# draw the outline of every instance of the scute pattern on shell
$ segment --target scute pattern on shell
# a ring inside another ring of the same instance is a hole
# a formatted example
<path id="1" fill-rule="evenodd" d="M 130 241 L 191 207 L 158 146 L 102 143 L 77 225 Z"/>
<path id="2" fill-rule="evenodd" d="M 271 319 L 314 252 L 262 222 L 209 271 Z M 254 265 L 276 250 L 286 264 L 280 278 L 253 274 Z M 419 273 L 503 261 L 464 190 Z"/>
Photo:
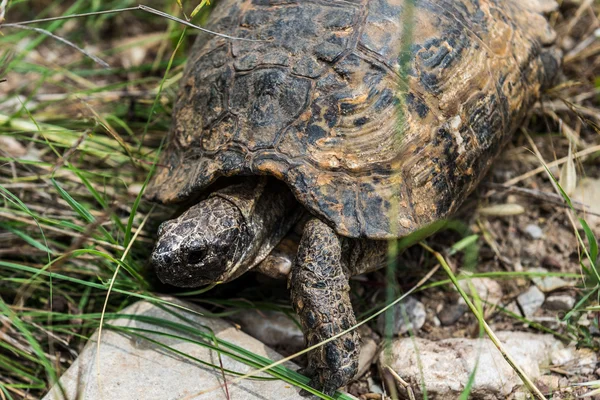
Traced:
<path id="1" fill-rule="evenodd" d="M 194 46 L 185 71 L 168 146 L 159 164 L 169 166 L 159 169 L 148 195 L 153 199 L 167 203 L 181 201 L 203 189 L 220 176 L 269 174 L 285 181 L 303 206 L 332 225 L 340 235 L 380 239 L 404 236 L 452 212 L 481 179 L 501 147 L 521 123 L 529 107 L 539 96 L 542 88 L 551 84 L 560 66 L 560 54 L 552 46 L 554 33 L 543 16 L 531 7 L 538 0 L 416 0 L 410 45 L 401 42 L 408 27 L 402 22 L 406 5 L 404 0 L 302 0 L 221 0 L 211 17 L 210 29 L 242 37 L 268 40 L 263 42 L 231 41 L 202 34 Z M 401 51 L 408 49 L 407 69 L 400 71 Z"/>

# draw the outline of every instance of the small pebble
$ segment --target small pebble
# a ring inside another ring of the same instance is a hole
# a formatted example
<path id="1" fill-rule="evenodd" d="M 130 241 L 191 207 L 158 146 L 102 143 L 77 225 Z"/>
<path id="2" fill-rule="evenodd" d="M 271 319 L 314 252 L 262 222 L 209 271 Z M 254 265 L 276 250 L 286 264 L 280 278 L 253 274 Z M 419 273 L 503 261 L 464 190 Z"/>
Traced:
<path id="1" fill-rule="evenodd" d="M 426 311 L 424 305 L 413 297 L 409 296 L 402 302 L 393 307 L 393 333 L 396 335 L 401 335 L 409 331 L 410 326 L 405 319 L 405 315 L 412 325 L 413 332 L 417 332 L 422 328 L 426 319 Z M 377 329 L 380 334 L 385 334 L 386 320 L 386 313 L 382 313 L 377 320 Z M 403 310 L 404 307 L 405 313 Z"/>
<path id="2" fill-rule="evenodd" d="M 573 286 L 573 284 L 559 277 L 555 276 L 533 276 L 531 279 L 540 290 L 546 293 L 559 289 Z M 541 268 L 533 268 L 528 270 L 531 272 L 536 272 L 547 273 L 548 270 Z"/>
<path id="3" fill-rule="evenodd" d="M 524 229 L 527 234 L 533 239 L 540 239 L 544 236 L 543 233 L 542 229 L 537 225 L 533 224 L 529 224 Z"/>
<path id="4" fill-rule="evenodd" d="M 560 376 L 556 375 L 542 375 L 535 382 L 543 392 L 551 393 L 559 389 L 560 385 Z"/>
<path id="5" fill-rule="evenodd" d="M 463 302 L 456 303 L 458 304 L 445 305 L 442 309 L 438 314 L 439 322 L 444 326 L 449 326 L 455 324 L 468 309 L 468 306 Z"/>
<path id="6" fill-rule="evenodd" d="M 355 378 L 358 378 L 365 374 L 369 369 L 377 353 L 378 347 L 376 342 L 371 338 L 366 338 L 362 337 L 361 350 L 359 354 L 358 367 L 358 371 Z"/>
<path id="7" fill-rule="evenodd" d="M 381 385 L 378 384 L 372 377 L 368 377 L 367 379 L 367 383 L 370 391 L 373 393 L 380 394 L 381 396 L 384 392 Z"/>
<path id="8" fill-rule="evenodd" d="M 517 297 L 517 301 L 525 317 L 532 317 L 535 313 L 542 305 L 544 303 L 545 297 L 542 291 L 536 286 L 531 286 L 526 292 L 522 293 Z"/>
<path id="9" fill-rule="evenodd" d="M 503 292 L 499 283 L 493 279 L 487 278 L 471 278 L 458 281 L 460 286 L 467 294 L 471 294 L 471 287 L 475 290 L 481 299 L 491 304 L 498 304 L 501 300 L 503 296 Z M 458 302 L 465 302 L 461 297 Z"/>
<path id="10" fill-rule="evenodd" d="M 565 294 L 559 294 L 557 295 L 552 295 L 547 298 L 544 304 L 544 307 L 549 310 L 558 311 L 569 311 L 574 307 L 575 303 L 575 298 L 569 295 Z"/>
<path id="11" fill-rule="evenodd" d="M 521 311 L 520 311 L 516 301 L 512 301 L 512 302 L 505 306 L 505 309 L 510 312 L 517 315 L 521 315 Z"/>
<path id="12" fill-rule="evenodd" d="M 282 312 L 271 310 L 263 310 L 259 311 L 247 311 L 234 314 L 229 317 L 229 319 L 240 325 L 243 331 L 254 337 L 269 346 L 276 347 L 280 350 L 284 348 L 291 353 L 301 350 L 304 346 L 304 335 L 298 326 L 289 316 Z"/>

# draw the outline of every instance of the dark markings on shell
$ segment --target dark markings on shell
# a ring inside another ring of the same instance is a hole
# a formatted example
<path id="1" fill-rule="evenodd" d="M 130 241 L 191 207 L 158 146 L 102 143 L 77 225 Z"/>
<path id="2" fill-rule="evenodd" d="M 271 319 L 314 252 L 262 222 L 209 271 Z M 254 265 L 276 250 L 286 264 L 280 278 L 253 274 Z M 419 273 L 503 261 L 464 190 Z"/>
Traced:
<path id="1" fill-rule="evenodd" d="M 417 98 L 413 93 L 408 93 L 406 96 L 406 102 L 408 106 L 410 111 L 417 114 L 421 118 L 425 118 L 429 112 L 429 108 L 422 100 Z"/>
<path id="2" fill-rule="evenodd" d="M 268 40 L 261 42 L 232 41 L 200 34 L 190 54 L 175 109 L 169 144 L 161 159 L 161 166 L 149 191 L 149 197 L 166 203 L 184 201 L 222 176 L 262 174 L 273 175 L 287 183 L 300 203 L 333 227 L 340 235 L 381 239 L 405 235 L 453 212 L 486 172 L 495 156 L 526 115 L 527 109 L 554 80 L 560 65 L 560 54 L 552 47 L 553 33 L 545 18 L 519 0 L 416 0 L 407 75 L 398 74 L 398 61 L 402 48 L 404 0 L 270 0 L 221 0 L 211 17 L 209 28 L 236 36 Z"/>

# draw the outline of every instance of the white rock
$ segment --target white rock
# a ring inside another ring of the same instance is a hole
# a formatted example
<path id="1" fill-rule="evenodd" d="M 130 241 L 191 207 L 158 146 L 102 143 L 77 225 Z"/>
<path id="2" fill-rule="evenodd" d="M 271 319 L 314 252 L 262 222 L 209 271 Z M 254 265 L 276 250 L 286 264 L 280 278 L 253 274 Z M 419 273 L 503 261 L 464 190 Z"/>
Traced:
<path id="1" fill-rule="evenodd" d="M 190 398 L 196 399 L 209 399 L 226 398 L 224 387 L 202 394 L 198 394 L 223 384 L 222 370 L 206 366 L 142 339 L 104 328 L 102 335 L 102 342 L 97 355 L 97 334 L 94 334 L 75 362 L 60 379 L 68 399 L 85 399 L 158 400 Z M 261 356 L 274 360 L 281 359 L 280 355 L 262 343 L 238 330 L 230 324 L 220 319 L 207 318 L 178 309 L 172 309 L 192 321 L 191 325 L 158 307 L 146 302 L 137 302 L 121 313 L 161 319 L 202 329 L 209 327 L 219 339 L 234 344 Z M 231 399 L 240 400 L 269 399 L 284 400 L 301 400 L 299 389 L 280 380 L 246 380 L 229 384 L 227 388 Z M 252 368 L 225 355 L 221 355 L 220 360 L 217 353 L 188 341 L 152 333 L 139 332 L 190 356 L 218 366 L 222 362 L 223 368 L 245 373 L 250 372 Z M 194 340 L 203 340 L 169 328 L 129 319 L 119 319 L 104 322 L 114 325 L 141 328 L 187 337 Z M 56 385 L 46 396 L 45 400 L 64 399 Z M 188 303 L 182 303 L 187 307 L 202 313 L 202 309 Z M 296 369 L 295 364 L 287 363 L 288 368 Z M 230 382 L 235 376 L 225 375 Z"/>
<path id="2" fill-rule="evenodd" d="M 377 394 L 384 395 L 384 393 L 383 389 L 380 384 L 379 384 L 371 377 L 367 377 L 367 382 L 370 392 L 373 393 Z"/>
<path id="3" fill-rule="evenodd" d="M 563 348 L 552 353 L 552 364 L 559 367 L 564 370 L 571 372 L 575 375 L 581 375 L 593 373 L 598 361 L 598 355 L 590 349 L 577 349 L 571 346 L 572 347 Z"/>
<path id="4" fill-rule="evenodd" d="M 402 302 L 393 306 L 393 333 L 397 335 L 401 335 L 408 332 L 411 324 L 413 332 L 416 332 L 420 330 L 426 321 L 426 311 L 424 305 L 413 297 L 409 296 Z M 385 332 L 386 320 L 386 313 L 382 313 L 377 320 L 377 330 L 382 336 Z M 408 321 L 405 320 L 407 316 Z"/>
<path id="5" fill-rule="evenodd" d="M 418 398 L 422 397 L 422 384 L 424 383 L 430 398 L 438 400 L 455 400 L 465 388 L 475 367 L 477 368 L 471 393 L 469 398 L 491 400 L 503 400 L 522 389 L 522 382 L 489 339 L 467 339 L 457 338 L 434 341 L 416 338 L 398 338 L 392 343 L 391 358 L 387 358 L 388 352 L 382 351 L 378 361 L 380 370 L 388 365 L 410 384 Z M 585 357 L 587 365 L 594 365 L 596 359 L 570 346 L 565 354 L 565 346 L 551 335 L 543 335 L 524 332 L 496 332 L 508 352 L 531 379 L 535 379 L 547 372 L 552 360 L 574 360 Z M 579 365 L 580 372 L 583 367 Z"/>
<path id="6" fill-rule="evenodd" d="M 562 288 L 569 287 L 573 286 L 573 283 L 565 280 L 559 277 L 553 276 L 532 276 L 531 279 L 540 290 L 546 293 Z M 545 273 L 550 272 L 544 268 L 531 268 L 528 272 L 534 272 Z"/>
<path id="7" fill-rule="evenodd" d="M 247 310 L 233 315 L 229 318 L 240 325 L 243 331 L 249 334 L 265 344 L 274 347 L 285 347 L 290 353 L 294 353 L 304 348 L 304 336 L 299 326 L 288 316 L 285 313 L 272 310 Z"/>
<path id="8" fill-rule="evenodd" d="M 521 315 L 521 312 L 518 306 L 516 301 L 513 301 L 510 303 L 505 307 L 507 311 L 511 312 L 517 315 Z"/>
<path id="9" fill-rule="evenodd" d="M 528 224 L 524 229 L 527 234 L 533 239 L 539 239 L 543 237 L 544 235 L 542 230 L 538 225 L 532 224 Z"/>
<path id="10" fill-rule="evenodd" d="M 544 295 L 537 286 L 532 285 L 526 292 L 522 293 L 517 297 L 517 301 L 525 317 L 530 317 L 534 315 L 537 310 L 541 307 L 545 300 L 545 296 Z"/>
<path id="11" fill-rule="evenodd" d="M 478 294 L 478 295 L 482 300 L 492 304 L 498 304 L 502 300 L 503 292 L 499 283 L 493 279 L 487 278 L 474 278 L 470 279 L 464 279 L 459 281 L 460 286 L 467 294 L 471 294 L 471 287 L 473 287 Z M 465 303 L 462 298 L 458 301 Z"/>
<path id="12" fill-rule="evenodd" d="M 371 338 L 361 338 L 361 345 L 358 363 L 359 363 L 358 370 L 356 377 L 358 378 L 365 374 L 370 368 L 375 357 L 378 349 L 377 343 Z"/>

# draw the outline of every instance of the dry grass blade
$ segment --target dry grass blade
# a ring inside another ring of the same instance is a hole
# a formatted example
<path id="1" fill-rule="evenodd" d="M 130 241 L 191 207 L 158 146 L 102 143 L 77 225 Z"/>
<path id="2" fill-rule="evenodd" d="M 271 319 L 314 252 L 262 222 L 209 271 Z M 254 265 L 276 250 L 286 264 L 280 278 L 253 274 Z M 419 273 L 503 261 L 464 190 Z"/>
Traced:
<path id="1" fill-rule="evenodd" d="M 109 64 L 103 60 L 96 56 L 90 53 L 84 49 L 78 46 L 72 42 L 45 29 L 27 26 L 22 25 L 18 23 L 2 23 L 0 27 L 7 27 L 19 29 L 29 30 L 44 34 L 69 46 L 73 48 L 91 59 L 95 62 L 100 65 L 104 68 L 110 68 Z"/>
<path id="2" fill-rule="evenodd" d="M 495 189 L 498 189 L 507 193 L 516 194 L 526 196 L 556 205 L 564 208 L 568 207 L 561 196 L 555 193 L 548 192 L 516 186 L 509 186 L 502 184 L 489 182 L 482 185 Z M 590 215 L 600 216 L 600 214 L 590 210 L 590 205 L 585 203 L 573 200 L 572 202 L 573 206 L 577 211 L 584 212 Z"/>
<path id="3" fill-rule="evenodd" d="M 559 182 L 561 186 L 564 190 L 566 194 L 570 196 L 574 193 L 577 183 L 577 175 L 576 171 L 575 164 L 572 157 L 572 144 L 573 143 L 569 142 L 568 159 L 566 163 L 561 167 Z"/>
<path id="4" fill-rule="evenodd" d="M 585 0 L 581 2 L 574 16 L 569 22 L 565 33 L 569 34 L 581 19 L 584 13 L 589 9 L 590 9 L 594 2 L 594 0 Z"/>
<path id="5" fill-rule="evenodd" d="M 555 122 L 559 124 L 559 129 L 562 133 L 568 140 L 576 145 L 576 147 L 581 147 L 585 144 L 581 142 L 581 138 L 578 132 L 577 132 L 567 124 L 553 111 L 549 110 L 545 110 L 545 113 L 551 117 Z"/>
<path id="6" fill-rule="evenodd" d="M 2 23 L 5 19 L 6 10 L 7 6 L 8 0 L 2 0 L 0 3 L 0 23 Z"/>
<path id="7" fill-rule="evenodd" d="M 579 233 L 577 223 L 573 212 L 569 209 L 565 209 L 564 212 L 570 223 L 575 236 L 577 238 L 580 245 L 589 262 L 594 275 L 597 281 L 600 283 L 600 277 L 599 272 L 596 268 L 596 257 L 591 256 L 582 239 Z M 550 172 L 549 165 L 544 160 L 542 155 L 530 136 L 526 132 L 526 136 L 535 154 L 538 158 L 557 193 L 561 194 L 565 199 L 565 200 L 570 206 L 571 202 L 569 196 L 564 190 L 558 181 L 557 182 Z M 584 227 L 587 225 L 584 220 L 579 220 Z M 597 246 L 597 243 L 589 243 L 593 246 Z"/>
<path id="8" fill-rule="evenodd" d="M 386 365 L 385 367 L 386 371 L 390 374 L 397 384 L 401 386 L 406 391 L 409 398 L 409 400 L 416 400 L 416 398 L 413 390 L 412 389 L 411 385 L 399 376 L 391 367 Z"/>
<path id="9" fill-rule="evenodd" d="M 57 17 L 43 18 L 35 20 L 23 21 L 10 24 L 21 26 L 45 22 L 48 22 L 61 20 L 110 14 L 141 10 L 161 17 L 175 21 L 181 24 L 212 35 L 222 37 L 231 40 L 235 40 L 257 42 L 263 42 L 266 40 L 256 39 L 252 39 L 232 36 L 217 32 L 212 31 L 186 21 L 150 7 L 143 5 L 136 5 L 138 6 L 124 8 L 86 13 L 75 14 Z M 1 23 L 0 27 L 5 26 L 9 26 L 9 24 Z"/>
<path id="10" fill-rule="evenodd" d="M 523 214 L 525 212 L 525 208 L 518 204 L 510 203 L 508 204 L 498 204 L 480 208 L 476 211 L 481 215 L 488 216 L 511 216 Z"/>
<path id="11" fill-rule="evenodd" d="M 567 156 L 546 164 L 547 168 L 551 168 L 559 166 L 569 161 L 569 159 L 575 160 L 595 153 L 600 151 L 600 145 L 595 145 L 575 153 L 571 157 Z M 526 173 L 514 178 L 508 180 L 503 183 L 503 185 L 510 186 L 514 185 L 524 180 L 546 171 L 543 165 Z"/>

